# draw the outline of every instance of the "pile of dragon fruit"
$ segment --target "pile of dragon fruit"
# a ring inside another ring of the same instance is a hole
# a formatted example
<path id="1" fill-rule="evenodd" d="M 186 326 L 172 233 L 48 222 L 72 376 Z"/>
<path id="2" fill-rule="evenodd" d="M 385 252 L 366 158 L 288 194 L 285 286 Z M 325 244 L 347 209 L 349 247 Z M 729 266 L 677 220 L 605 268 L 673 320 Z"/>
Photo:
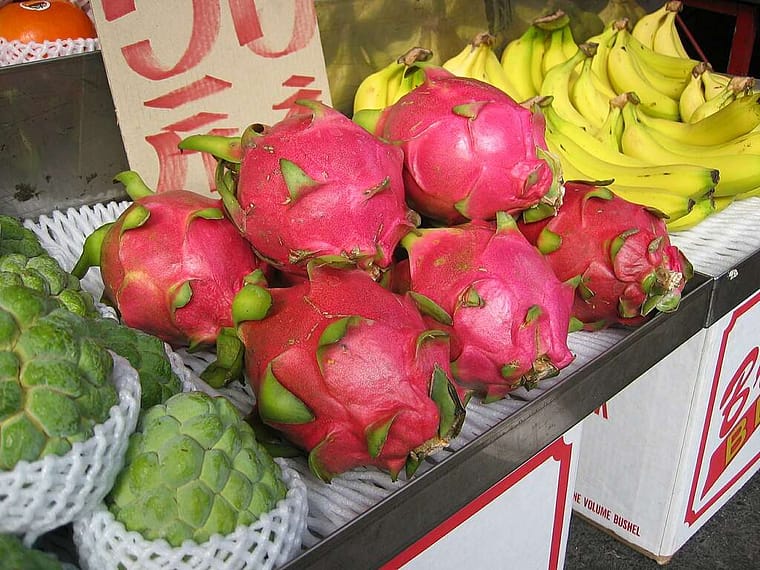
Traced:
<path id="1" fill-rule="evenodd" d="M 125 324 L 155 334 L 175 347 L 214 348 L 216 357 L 202 375 L 215 388 L 231 382 L 250 382 L 257 402 L 250 420 L 271 451 L 308 454 L 309 469 L 323 481 L 358 466 L 374 466 L 397 478 L 402 471 L 410 478 L 424 458 L 447 446 L 459 433 L 471 397 L 487 403 L 507 397 L 519 387 L 533 388 L 574 360 L 566 340 L 573 331 L 640 325 L 655 311 L 675 311 L 692 266 L 670 241 L 661 214 L 617 197 L 602 183 L 566 181 L 544 141 L 544 120 L 539 108 L 521 106 L 495 87 L 430 66 L 421 85 L 379 113 L 370 124 L 362 124 L 319 102 L 299 101 L 302 110 L 273 125 L 252 124 L 238 138 L 196 134 L 182 141 L 180 148 L 214 155 L 219 200 L 185 190 L 154 193 L 134 171 L 118 175 L 133 202 L 117 220 L 91 233 L 73 274 L 83 276 L 91 265 L 101 268 L 105 300 L 114 306 Z"/>

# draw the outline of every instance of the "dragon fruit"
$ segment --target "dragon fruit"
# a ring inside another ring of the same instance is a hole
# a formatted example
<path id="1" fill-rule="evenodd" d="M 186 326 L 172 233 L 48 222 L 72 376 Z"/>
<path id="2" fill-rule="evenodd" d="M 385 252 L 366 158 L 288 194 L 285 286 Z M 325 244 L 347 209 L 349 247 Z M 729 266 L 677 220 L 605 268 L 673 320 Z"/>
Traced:
<path id="1" fill-rule="evenodd" d="M 399 146 L 404 152 L 404 180 L 410 205 L 423 215 L 449 225 L 472 219 L 494 220 L 498 210 L 514 214 L 527 209 L 537 218 L 552 214 L 561 202 L 560 168 L 558 162 L 548 150 L 544 138 L 544 117 L 520 105 L 499 89 L 477 80 L 455 76 L 443 68 L 429 66 L 424 68 L 425 82 L 379 113 L 374 122 L 355 116 L 355 121 L 373 130 L 376 135 Z"/>
<path id="2" fill-rule="evenodd" d="M 313 262 L 308 265 L 309 281 L 287 288 L 267 290 L 250 284 L 239 295 L 252 294 L 261 305 L 261 318 L 241 322 L 237 330 L 246 347 L 246 369 L 256 396 L 257 413 L 262 423 L 280 432 L 289 442 L 307 452 L 310 468 L 318 478 L 329 482 L 333 476 L 358 466 L 374 466 L 390 473 L 394 480 L 403 467 L 411 477 L 422 459 L 445 446 L 459 431 L 464 419 L 466 394 L 450 381 L 448 335 L 436 328 L 429 328 L 411 298 L 388 291 L 363 270 L 338 268 Z"/>
<path id="3" fill-rule="evenodd" d="M 188 346 L 192 349 L 227 342 L 220 354 L 239 354 L 228 372 L 234 375 L 234 366 L 242 368 L 242 346 L 228 330 L 234 333 L 231 309 L 234 296 L 248 280 L 261 280 L 269 268 L 255 256 L 250 245 L 224 215 L 220 200 L 181 190 L 153 193 L 135 172 L 129 171 L 116 175 L 134 202 L 113 222 L 100 227 L 87 237 L 83 253 L 71 273 L 81 278 L 91 266 L 99 266 L 104 284 L 104 298 L 118 310 L 123 323 L 158 337 L 175 347 Z"/>
<path id="4" fill-rule="evenodd" d="M 560 279 L 576 279 L 578 283 L 573 309 L 573 316 L 583 322 L 585 330 L 598 330 L 613 325 L 638 326 L 655 310 L 669 312 L 677 309 L 685 283 L 693 274 L 692 267 L 684 255 L 670 242 L 664 221 L 649 209 L 617 197 L 606 187 L 569 181 L 565 186 L 564 204 L 554 218 L 530 223 L 520 222 L 519 227 L 528 240 L 539 248 Z"/>
<path id="5" fill-rule="evenodd" d="M 573 283 L 561 283 L 541 255 L 520 233 L 513 218 L 505 213 L 498 213 L 496 223 L 475 220 L 455 227 L 422 229 L 407 235 L 401 242 L 408 253 L 409 289 L 420 308 L 426 315 L 440 322 L 451 337 L 452 374 L 460 385 L 484 396 L 486 402 L 500 399 L 519 386 L 533 387 L 541 380 L 555 375 L 574 358 L 567 345 L 573 297 Z M 402 265 L 396 275 L 403 276 L 406 268 Z"/>
<path id="6" fill-rule="evenodd" d="M 358 266 L 376 276 L 389 267 L 393 251 L 404 234 L 419 223 L 419 216 L 406 206 L 402 176 L 403 156 L 401 150 L 377 139 L 336 110 L 315 101 L 298 101 L 311 112 L 292 115 L 272 126 L 254 124 L 247 128 L 239 139 L 206 135 L 194 135 L 180 142 L 180 149 L 209 152 L 219 160 L 217 187 L 230 217 L 261 257 L 280 270 L 304 274 L 307 261 L 314 259 Z"/>

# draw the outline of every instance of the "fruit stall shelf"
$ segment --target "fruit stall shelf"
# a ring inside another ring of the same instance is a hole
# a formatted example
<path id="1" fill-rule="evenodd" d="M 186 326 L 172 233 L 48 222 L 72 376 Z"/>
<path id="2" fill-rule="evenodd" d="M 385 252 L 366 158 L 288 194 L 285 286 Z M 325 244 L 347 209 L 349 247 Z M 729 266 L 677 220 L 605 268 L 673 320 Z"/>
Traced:
<path id="1" fill-rule="evenodd" d="M 675 239 L 699 272 L 688 286 L 678 312 L 658 315 L 641 327 L 633 330 L 612 329 L 593 333 L 572 333 L 569 344 L 577 359 L 557 377 L 530 391 L 520 390 L 508 399 L 487 405 L 471 401 L 463 431 L 448 449 L 429 459 L 411 481 L 391 483 L 388 476 L 361 470 L 336 478 L 329 486 L 313 480 L 302 463 L 292 461 L 305 477 L 311 495 L 308 544 L 302 554 L 287 564 L 286 568 L 372 567 L 381 565 L 509 474 L 594 411 L 658 361 L 757 289 L 760 270 L 760 236 L 757 232 L 760 198 L 738 203 Z M 52 61 L 6 68 L 0 75 L 0 91 L 5 98 L 0 115 L 0 211 L 36 222 L 39 216 L 79 208 L 86 204 L 106 203 L 114 216 L 122 206 L 114 207 L 123 190 L 109 181 L 115 172 L 128 168 L 99 52 Z M 58 250 L 52 255 L 74 255 L 72 251 Z"/>

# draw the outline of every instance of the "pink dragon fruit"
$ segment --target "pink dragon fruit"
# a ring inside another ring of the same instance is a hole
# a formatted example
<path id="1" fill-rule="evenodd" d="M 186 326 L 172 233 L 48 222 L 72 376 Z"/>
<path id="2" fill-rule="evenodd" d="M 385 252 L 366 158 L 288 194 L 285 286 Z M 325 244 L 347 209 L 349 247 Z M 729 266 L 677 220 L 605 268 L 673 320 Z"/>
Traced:
<path id="1" fill-rule="evenodd" d="M 298 101 L 311 112 L 293 115 L 271 126 L 255 124 L 247 128 L 240 139 L 195 134 L 182 141 L 179 148 L 209 152 L 219 159 L 217 187 L 230 217 L 251 243 L 258 254 L 277 269 L 304 274 L 307 262 L 312 259 L 356 265 L 376 276 L 390 265 L 393 251 L 404 234 L 419 223 L 419 215 L 406 207 L 402 176 L 403 155 L 400 149 L 379 140 L 334 109 L 314 101 Z"/>
<path id="2" fill-rule="evenodd" d="M 532 223 L 520 222 L 519 227 L 528 240 L 540 249 L 560 279 L 574 279 L 578 281 L 573 311 L 573 316 L 583 322 L 585 330 L 598 330 L 615 324 L 633 326 L 640 325 L 653 310 L 668 312 L 677 309 L 685 283 L 693 274 L 691 264 L 676 247 L 671 245 L 664 221 L 649 209 L 617 197 L 607 188 L 584 183 L 568 182 L 565 186 L 564 204 L 555 217 Z"/>
<path id="3" fill-rule="evenodd" d="M 267 266 L 256 257 L 250 245 L 223 214 L 221 201 L 183 190 L 154 193 L 143 182 L 137 173 L 130 171 L 117 175 L 116 179 L 124 183 L 128 194 L 134 201 L 115 221 L 100 227 L 87 237 L 83 252 L 72 273 L 81 278 L 92 265 L 100 268 L 104 286 L 104 299 L 116 308 L 125 324 L 152 334 L 176 347 L 188 345 L 192 348 L 216 344 L 225 331 L 234 331 L 231 309 L 234 297 L 247 281 L 263 279 L 268 271 Z M 225 338 L 234 342 L 234 334 L 226 334 Z"/>
<path id="4" fill-rule="evenodd" d="M 241 321 L 237 331 L 246 347 L 246 369 L 255 392 L 258 417 L 265 424 L 281 432 L 288 441 L 309 453 L 309 466 L 315 475 L 325 481 L 356 466 L 377 466 L 396 478 L 402 467 L 410 477 L 424 457 L 445 446 L 459 431 L 464 419 L 465 392 L 459 392 L 449 377 L 449 342 L 446 333 L 428 327 L 411 299 L 388 291 L 361 270 L 321 266 L 314 262 L 308 265 L 309 281 L 288 288 L 267 290 L 271 296 L 265 300 L 263 288 L 249 284 L 239 295 L 251 294 L 260 305 L 259 319 Z"/>
<path id="5" fill-rule="evenodd" d="M 542 256 L 519 232 L 513 218 L 506 213 L 498 213 L 496 223 L 473 221 L 454 227 L 423 229 L 409 234 L 401 241 L 409 256 L 408 265 L 410 291 L 423 313 L 442 323 L 451 336 L 452 375 L 460 385 L 483 395 L 487 402 L 499 399 L 518 386 L 534 387 L 540 380 L 555 375 L 574 358 L 567 345 L 574 285 L 560 282 Z M 405 274 L 402 264 L 397 275 Z"/>
<path id="6" fill-rule="evenodd" d="M 455 76 L 443 68 L 429 66 L 424 68 L 425 82 L 376 115 L 373 129 L 371 119 L 363 120 L 360 115 L 354 119 L 382 138 L 400 146 L 404 153 L 404 179 L 409 203 L 421 214 L 449 225 L 472 219 L 494 220 L 498 210 L 514 214 L 527 209 L 537 218 L 552 214 L 561 202 L 560 169 L 558 162 L 547 149 L 544 137 L 545 125 L 543 116 L 520 105 L 500 90 L 478 80 Z"/>

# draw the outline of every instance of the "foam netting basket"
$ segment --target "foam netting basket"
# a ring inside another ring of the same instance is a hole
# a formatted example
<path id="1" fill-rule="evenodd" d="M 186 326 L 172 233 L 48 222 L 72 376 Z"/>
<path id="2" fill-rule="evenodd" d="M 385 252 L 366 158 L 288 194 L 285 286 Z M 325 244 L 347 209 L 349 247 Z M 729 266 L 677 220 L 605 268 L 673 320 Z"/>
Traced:
<path id="1" fill-rule="evenodd" d="M 140 406 L 140 386 L 137 372 L 126 360 L 113 354 L 114 364 L 112 377 L 118 391 L 119 403 L 111 408 L 108 419 L 103 423 L 95 426 L 93 436 L 85 441 L 75 443 L 70 451 L 62 456 L 48 455 L 34 462 L 20 461 L 12 470 L 0 472 L 0 532 L 22 535 L 25 544 L 30 547 L 41 534 L 66 524 L 97 507 L 112 487 L 117 474 L 123 465 L 129 437 L 135 428 Z"/>
<path id="2" fill-rule="evenodd" d="M 26 43 L 16 40 L 10 41 L 0 37 L 0 67 L 58 57 L 86 53 L 100 50 L 99 38 L 76 38 L 58 39 L 54 41 L 45 41 L 41 43 L 33 42 Z M 90 19 L 94 21 L 89 0 L 69 0 L 82 8 L 87 14 Z"/>
<path id="3" fill-rule="evenodd" d="M 252 525 L 239 527 L 229 535 L 214 535 L 202 545 L 188 540 L 179 547 L 173 547 L 165 540 L 147 540 L 136 532 L 128 531 L 102 504 L 88 516 L 75 521 L 73 526 L 74 538 L 82 570 L 115 570 L 121 568 L 147 570 L 229 570 L 270 569 L 282 565 L 299 552 L 306 526 L 307 492 L 299 474 L 277 459 L 282 471 L 283 480 L 288 488 L 286 497 L 278 502 L 275 508 L 264 514 Z"/>

